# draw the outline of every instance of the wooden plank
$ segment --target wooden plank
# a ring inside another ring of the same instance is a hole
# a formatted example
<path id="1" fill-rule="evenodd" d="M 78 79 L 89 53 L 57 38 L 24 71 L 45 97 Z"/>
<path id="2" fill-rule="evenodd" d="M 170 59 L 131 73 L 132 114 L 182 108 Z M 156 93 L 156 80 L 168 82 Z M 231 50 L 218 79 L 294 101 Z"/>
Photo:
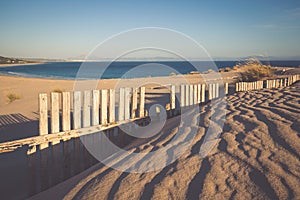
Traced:
<path id="1" fill-rule="evenodd" d="M 193 104 L 197 104 L 198 102 L 197 90 L 198 90 L 197 84 L 196 84 L 192 87 L 194 87 L 193 90 L 194 94 L 193 92 L 194 95 L 193 96 Z"/>
<path id="2" fill-rule="evenodd" d="M 71 105 L 70 92 L 63 92 L 62 95 L 62 129 L 63 131 L 67 131 L 71 129 L 71 115 L 70 117 L 71 111 Z"/>
<path id="3" fill-rule="evenodd" d="M 75 91 L 73 94 L 73 129 L 77 129 L 81 128 L 81 91 Z"/>
<path id="4" fill-rule="evenodd" d="M 180 85 L 180 106 L 183 107 L 185 106 L 185 85 Z"/>
<path id="5" fill-rule="evenodd" d="M 133 88 L 132 95 L 132 102 L 131 113 L 131 117 L 132 119 L 136 118 L 137 104 L 137 88 Z"/>
<path id="6" fill-rule="evenodd" d="M 208 100 L 210 100 L 214 97 L 212 95 L 213 89 L 213 85 L 211 84 L 209 84 L 208 96 Z"/>
<path id="7" fill-rule="evenodd" d="M 114 128 L 126 123 L 128 122 L 124 121 L 117 124 L 105 125 L 98 125 L 90 127 L 82 128 L 79 130 L 71 130 L 69 131 L 56 133 L 37 136 L 22 139 L 1 143 L 0 144 L 0 152 L 9 152 L 25 146 L 30 147 L 40 145 L 40 149 L 43 145 L 43 149 L 47 147 L 49 142 L 60 140 L 66 141 L 71 139 L 80 137 L 85 135 L 89 135 L 94 133 L 98 133 L 99 131 L 103 131 Z M 142 123 L 146 123 L 146 120 L 136 119 L 132 120 L 130 119 L 131 122 L 135 122 L 138 124 Z"/>
<path id="8" fill-rule="evenodd" d="M 91 96 L 91 91 L 84 91 L 83 102 L 83 127 L 89 127 L 91 125 L 90 120 L 91 122 L 90 118 L 90 114 L 91 110 L 90 112 Z"/>
<path id="9" fill-rule="evenodd" d="M 189 85 L 185 85 L 185 106 L 189 106 Z"/>
<path id="10" fill-rule="evenodd" d="M 198 84 L 197 89 L 197 102 L 198 104 L 201 103 L 201 84 Z"/>
<path id="11" fill-rule="evenodd" d="M 189 105 L 192 106 L 194 102 L 193 95 L 194 94 L 193 91 L 193 85 L 189 85 Z"/>
<path id="12" fill-rule="evenodd" d="M 201 102 L 205 102 L 205 89 L 206 85 L 204 84 L 202 84 L 201 87 Z"/>
<path id="13" fill-rule="evenodd" d="M 226 82 L 224 88 L 224 94 L 227 95 L 228 93 L 228 82 Z"/>
<path id="14" fill-rule="evenodd" d="M 59 131 L 59 93 L 53 92 L 51 92 L 51 133 L 58 133 Z"/>
<path id="15" fill-rule="evenodd" d="M 219 83 L 216 83 L 215 86 L 215 93 L 216 95 L 215 94 L 216 98 L 219 98 Z"/>
<path id="16" fill-rule="evenodd" d="M 100 94 L 99 90 L 93 90 L 92 93 L 92 125 L 95 126 L 93 125 L 98 125 L 99 123 L 99 108 L 100 98 Z"/>
<path id="17" fill-rule="evenodd" d="M 176 104 L 175 106 L 176 100 L 175 102 L 176 96 L 175 85 L 171 85 L 170 90 L 170 108 L 171 110 L 175 109 L 175 108 Z"/>
<path id="18" fill-rule="evenodd" d="M 124 116 L 125 120 L 131 119 L 130 118 L 130 106 L 131 92 L 131 88 L 125 88 L 125 95 L 124 110 Z"/>
<path id="19" fill-rule="evenodd" d="M 119 100 L 118 115 L 118 121 L 123 121 L 124 119 L 124 98 L 125 92 L 124 88 L 120 88 L 119 95 Z"/>
<path id="20" fill-rule="evenodd" d="M 145 87 L 140 87 L 140 92 L 139 107 L 139 116 L 140 118 L 144 117 L 144 113 L 145 113 L 144 109 L 145 103 Z"/>
<path id="21" fill-rule="evenodd" d="M 108 99 L 108 91 L 106 90 L 101 90 L 101 115 L 100 120 L 101 118 L 101 124 L 103 125 L 107 124 L 107 115 Z"/>
<path id="22" fill-rule="evenodd" d="M 109 123 L 114 123 L 115 121 L 115 90 L 111 89 L 109 91 Z"/>
<path id="23" fill-rule="evenodd" d="M 44 135 L 48 134 L 48 111 L 47 98 L 47 94 L 43 93 L 41 94 L 39 94 L 39 135 Z"/>

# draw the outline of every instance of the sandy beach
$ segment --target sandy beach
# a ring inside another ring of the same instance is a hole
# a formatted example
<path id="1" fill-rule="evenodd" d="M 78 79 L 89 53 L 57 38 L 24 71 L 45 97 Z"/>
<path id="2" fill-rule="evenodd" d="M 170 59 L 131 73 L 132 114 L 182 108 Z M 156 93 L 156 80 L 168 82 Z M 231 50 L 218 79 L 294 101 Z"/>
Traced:
<path id="1" fill-rule="evenodd" d="M 9 64 L 0 64 L 0 67 L 7 67 L 20 66 L 33 65 L 42 64 L 45 62 L 35 62 L 31 63 L 23 63 Z"/>
<path id="2" fill-rule="evenodd" d="M 298 83 L 290 87 L 278 89 L 264 89 L 259 91 L 239 92 L 227 97 L 228 111 L 222 133 L 216 144 L 207 157 L 199 158 L 199 152 L 210 116 L 214 113 L 209 104 L 200 107 L 200 114 L 193 117 L 201 117 L 199 126 L 197 125 L 198 133 L 189 149 L 177 160 L 163 169 L 147 173 L 133 173 L 121 172 L 105 166 L 99 163 L 82 173 L 52 188 L 33 197 L 32 199 L 48 198 L 81 199 L 214 199 L 298 199 L 300 192 L 298 186 L 300 182 L 300 154 L 300 137 L 299 133 L 300 117 L 300 84 Z M 137 144 L 133 144 L 127 147 L 131 152 L 142 152 L 146 153 L 159 148 L 170 140 L 178 131 L 178 126 L 165 131 L 161 134 Z M 129 157 L 125 157 L 118 162 L 126 161 Z M 172 151 L 176 152 L 176 145 Z"/>
<path id="3" fill-rule="evenodd" d="M 168 86 L 171 84 L 178 85 L 182 83 L 196 83 L 203 82 L 203 78 L 198 73 L 193 75 L 174 76 L 164 77 L 154 77 L 131 79 L 105 79 L 97 81 L 84 81 L 80 80 L 76 82 L 80 87 L 74 86 L 75 82 L 74 80 L 67 80 L 45 79 L 37 78 L 17 77 L 0 75 L 0 96 L 1 94 L 0 103 L 0 141 L 2 142 L 38 135 L 38 117 L 39 119 L 38 110 L 38 95 L 41 93 L 47 93 L 49 96 L 51 92 L 59 90 L 60 91 L 71 91 L 81 89 L 87 85 L 89 91 L 91 90 L 90 85 L 96 85 L 93 89 L 109 89 L 123 87 L 130 87 L 138 85 L 143 85 L 146 81 L 146 91 L 148 94 L 148 99 L 167 92 L 169 90 L 159 87 L 162 86 Z M 233 72 L 223 73 L 222 74 L 224 81 L 233 82 L 237 74 Z M 7 95 L 11 94 L 15 95 L 20 98 L 10 103 Z M 207 80 L 215 78 L 215 74 L 208 74 L 203 75 Z M 20 130 L 24 130 L 21 133 Z"/>
<path id="4" fill-rule="evenodd" d="M 44 1 L 0 1 L 1 24 L 0 51 L 0 200 L 54 200 L 58 199 L 109 200 L 192 200 L 197 199 L 212 200 L 300 200 L 300 11 L 300 1 L 293 0 L 281 1 L 137 1 Z"/>
<path id="5" fill-rule="evenodd" d="M 0 75 L 0 115 L 4 115 L 16 113 L 19 113 L 31 119 L 38 119 L 36 113 L 38 109 L 38 93 L 49 93 L 54 91 L 58 89 L 62 91 L 73 91 L 75 80 L 58 80 L 52 79 L 30 78 L 8 76 Z M 203 78 L 199 75 L 196 74 L 194 75 L 172 76 L 168 77 L 155 77 L 131 79 L 107 79 L 99 80 L 97 89 L 111 89 L 117 87 L 129 87 L 133 85 L 141 84 L 145 82 L 150 83 L 152 82 L 154 84 L 148 84 L 147 88 L 149 91 L 152 87 L 162 85 L 168 85 L 173 84 L 178 85 L 184 81 L 188 81 L 190 83 L 196 83 L 203 82 Z M 233 82 L 235 77 L 237 77 L 237 73 L 231 72 L 229 73 L 222 73 L 223 81 Z M 11 103 L 8 103 L 7 95 L 11 93 L 21 96 L 19 97 L 21 98 Z M 214 74 L 208 74 L 204 75 L 206 79 L 210 79 L 210 77 L 214 78 Z M 84 81 L 77 81 L 80 82 L 86 82 Z"/>
<path id="6" fill-rule="evenodd" d="M 300 145 L 299 125 L 300 111 L 299 103 L 300 99 L 300 84 L 298 83 L 286 88 L 232 93 L 227 97 L 227 112 L 224 126 L 213 148 L 206 157 L 200 158 L 199 153 L 205 133 L 211 120 L 218 120 L 221 116 L 214 114 L 217 110 L 210 103 L 200 106 L 200 113 L 192 117 L 200 123 L 185 129 L 187 139 L 191 129 L 198 129 L 197 134 L 189 147 L 179 159 L 162 169 L 146 173 L 129 173 L 116 170 L 99 163 L 71 178 L 47 190 L 32 197 L 32 199 L 135 199 L 209 199 L 213 198 L 224 199 L 295 199 L 300 196 L 300 191 L 297 187 L 300 183 L 299 159 Z M 1 142 L 37 135 L 38 131 L 38 93 L 49 93 L 58 89 L 62 91 L 73 91 L 75 80 L 61 80 L 0 76 L 1 89 L 0 110 L 1 119 L 0 138 Z M 137 84 L 147 82 L 146 89 L 149 98 L 166 94 L 166 89 L 157 86 L 171 84 L 180 85 L 183 78 L 178 76 L 147 78 L 122 80 L 116 79 L 108 79 L 97 82 L 97 89 L 107 89 L 121 86 L 126 87 Z M 176 117 L 169 120 L 161 133 L 147 139 L 133 142 L 125 148 L 130 152 L 148 153 L 164 146 L 179 132 Z M 184 79 L 190 83 L 197 83 L 205 81 L 200 75 L 184 75 Z M 229 83 L 234 82 L 239 73 L 225 72 L 220 76 Z M 21 98 L 8 104 L 7 98 L 8 93 L 18 94 Z M 119 155 L 115 158 L 120 162 L 130 159 L 125 156 Z M 215 79 L 213 74 L 205 74 L 205 80 Z M 285 73 L 297 73 L 300 69 L 294 69 Z M 180 151 L 175 144 L 171 151 L 176 152 Z M 222 103 L 222 99 L 218 99 L 217 105 Z"/>

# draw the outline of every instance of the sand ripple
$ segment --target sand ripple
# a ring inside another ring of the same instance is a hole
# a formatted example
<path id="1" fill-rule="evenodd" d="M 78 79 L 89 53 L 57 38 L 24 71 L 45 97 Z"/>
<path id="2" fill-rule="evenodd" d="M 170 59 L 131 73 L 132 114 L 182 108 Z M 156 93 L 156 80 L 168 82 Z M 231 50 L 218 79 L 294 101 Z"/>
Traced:
<path id="1" fill-rule="evenodd" d="M 226 120 L 221 135 L 212 151 L 204 158 L 199 158 L 199 151 L 204 140 L 205 134 L 212 116 L 216 111 L 209 105 L 201 106 L 200 115 L 194 116 L 200 124 L 190 127 L 198 129 L 198 133 L 195 137 L 190 148 L 177 160 L 161 170 L 141 174 L 135 173 L 120 172 L 104 166 L 100 167 L 84 179 L 64 197 L 68 199 L 74 198 L 85 199 L 209 199 L 296 199 L 300 197 L 300 137 L 299 133 L 300 117 L 300 85 L 282 89 L 267 89 L 259 91 L 241 92 L 228 96 L 228 100 Z M 165 146 L 176 135 L 180 128 L 175 126 L 167 128 L 159 135 L 141 144 L 130 147 L 133 152 L 150 152 Z M 176 152 L 177 145 L 173 147 L 169 155 Z M 187 134 L 192 130 L 185 129 Z M 131 158 L 125 157 L 120 160 Z M 214 116 L 216 120 L 219 116 Z"/>

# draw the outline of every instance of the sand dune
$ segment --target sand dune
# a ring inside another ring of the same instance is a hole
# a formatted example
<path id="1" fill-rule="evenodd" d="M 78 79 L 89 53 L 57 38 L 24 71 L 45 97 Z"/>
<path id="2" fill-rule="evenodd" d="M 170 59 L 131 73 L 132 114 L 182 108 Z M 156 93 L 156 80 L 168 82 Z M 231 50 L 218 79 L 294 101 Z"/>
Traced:
<path id="1" fill-rule="evenodd" d="M 195 126 L 198 133 L 194 136 L 191 144 L 181 157 L 174 162 L 160 170 L 144 173 L 131 173 L 118 171 L 100 164 L 94 166 L 89 170 L 76 177 L 49 190 L 36 196 L 40 198 L 51 193 L 53 197 L 62 197 L 69 199 L 196 199 L 298 199 L 300 195 L 299 187 L 300 183 L 300 105 L 300 84 L 297 85 L 282 89 L 266 89 L 259 91 L 241 92 L 228 96 L 226 120 L 221 134 L 216 144 L 206 157 L 202 158 L 199 155 L 210 120 L 217 120 L 223 116 L 214 115 L 215 111 L 209 104 L 200 107 L 200 115 L 194 115 L 192 118 L 200 120 L 190 128 L 183 131 L 181 142 L 186 141 Z M 180 130 L 180 126 L 171 126 L 177 123 L 174 117 L 174 121 L 164 128 L 161 134 L 147 140 L 139 141 L 128 147 L 129 151 L 147 153 L 161 148 L 167 145 Z M 118 155 L 113 158 L 119 162 L 131 161 L 131 156 Z M 173 155 L 177 152 L 180 145 L 174 144 L 167 155 Z M 168 159 L 162 154 L 161 161 Z M 76 178 L 81 180 L 76 182 Z"/>

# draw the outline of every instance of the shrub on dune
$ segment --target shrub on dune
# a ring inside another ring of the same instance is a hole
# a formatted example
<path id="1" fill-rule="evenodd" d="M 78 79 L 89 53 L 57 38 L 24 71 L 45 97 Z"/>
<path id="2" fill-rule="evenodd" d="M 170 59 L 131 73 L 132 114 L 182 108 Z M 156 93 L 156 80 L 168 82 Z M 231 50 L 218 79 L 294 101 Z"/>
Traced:
<path id="1" fill-rule="evenodd" d="M 254 58 L 253 58 L 241 63 L 240 63 L 237 65 L 240 70 L 240 81 L 255 81 L 260 80 L 265 77 L 269 77 L 273 76 L 274 73 L 270 65 L 265 65 L 263 64 L 258 60 Z"/>
<path id="2" fill-rule="evenodd" d="M 10 103 L 11 103 L 15 101 L 20 99 L 21 98 L 20 95 L 19 95 L 15 93 L 10 93 L 8 94 L 7 95 L 7 102 Z"/>

